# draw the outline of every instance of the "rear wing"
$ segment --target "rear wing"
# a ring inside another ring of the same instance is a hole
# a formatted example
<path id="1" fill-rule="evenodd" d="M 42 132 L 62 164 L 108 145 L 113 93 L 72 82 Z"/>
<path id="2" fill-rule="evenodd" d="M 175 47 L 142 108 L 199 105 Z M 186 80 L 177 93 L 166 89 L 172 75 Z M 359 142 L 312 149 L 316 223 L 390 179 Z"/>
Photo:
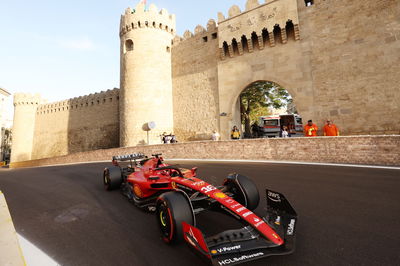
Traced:
<path id="1" fill-rule="evenodd" d="M 112 157 L 112 161 L 127 161 L 143 159 L 147 158 L 148 157 L 141 153 L 136 153 L 132 154 L 122 155 L 114 156 Z"/>

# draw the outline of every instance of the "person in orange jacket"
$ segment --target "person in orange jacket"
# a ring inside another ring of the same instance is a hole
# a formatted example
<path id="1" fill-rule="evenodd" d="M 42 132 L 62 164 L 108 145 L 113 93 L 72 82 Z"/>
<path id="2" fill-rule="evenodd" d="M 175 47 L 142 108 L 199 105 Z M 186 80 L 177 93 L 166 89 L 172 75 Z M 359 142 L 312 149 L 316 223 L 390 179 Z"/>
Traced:
<path id="1" fill-rule="evenodd" d="M 329 120 L 326 121 L 327 124 L 323 127 L 324 136 L 339 136 L 339 131 L 336 125 L 334 124 Z"/>
<path id="2" fill-rule="evenodd" d="M 317 132 L 318 128 L 312 121 L 313 120 L 309 120 L 306 126 L 304 126 L 304 135 L 307 137 L 315 137 L 317 136 Z"/>

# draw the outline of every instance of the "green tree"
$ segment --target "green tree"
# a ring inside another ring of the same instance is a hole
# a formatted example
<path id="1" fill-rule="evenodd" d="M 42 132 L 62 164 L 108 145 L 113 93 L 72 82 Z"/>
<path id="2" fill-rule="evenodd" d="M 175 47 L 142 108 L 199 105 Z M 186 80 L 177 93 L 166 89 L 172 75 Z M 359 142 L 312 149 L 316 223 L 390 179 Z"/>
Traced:
<path id="1" fill-rule="evenodd" d="M 287 91 L 276 83 L 263 81 L 258 81 L 249 85 L 240 95 L 240 110 L 241 114 L 242 122 L 245 126 L 245 137 L 251 137 L 251 123 L 257 121 L 257 117 L 268 114 L 268 108 L 271 107 L 277 109 L 284 107 L 293 100 Z M 265 111 L 265 113 L 261 112 Z"/>

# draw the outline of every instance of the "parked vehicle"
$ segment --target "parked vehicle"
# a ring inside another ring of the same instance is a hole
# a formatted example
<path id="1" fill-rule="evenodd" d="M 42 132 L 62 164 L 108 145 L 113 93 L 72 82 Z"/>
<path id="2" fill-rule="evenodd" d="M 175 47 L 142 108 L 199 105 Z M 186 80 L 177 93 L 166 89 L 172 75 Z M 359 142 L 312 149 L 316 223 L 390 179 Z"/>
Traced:
<path id="1" fill-rule="evenodd" d="M 281 114 L 283 115 L 261 116 L 259 119 L 260 130 L 264 137 L 279 137 L 281 130 L 283 126 L 287 126 L 289 132 L 292 137 L 298 137 L 303 136 L 303 128 L 302 119 L 300 115 L 294 114 Z"/>

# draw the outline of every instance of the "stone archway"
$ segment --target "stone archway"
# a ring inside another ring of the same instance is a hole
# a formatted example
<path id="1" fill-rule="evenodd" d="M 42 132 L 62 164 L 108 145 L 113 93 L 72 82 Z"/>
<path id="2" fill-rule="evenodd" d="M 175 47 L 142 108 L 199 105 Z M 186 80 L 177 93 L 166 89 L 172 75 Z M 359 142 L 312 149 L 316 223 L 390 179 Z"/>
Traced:
<path id="1" fill-rule="evenodd" d="M 225 61 L 219 65 L 219 91 L 220 125 L 220 130 L 222 139 L 228 140 L 230 130 L 233 126 L 241 123 L 240 116 L 238 99 L 241 92 L 251 84 L 257 81 L 269 81 L 278 84 L 286 89 L 292 97 L 297 109 L 302 115 L 306 119 L 312 116 L 313 112 L 313 103 L 314 99 L 311 78 L 299 79 L 296 74 L 296 70 L 303 72 L 299 69 L 293 69 L 292 76 L 290 72 L 283 73 L 279 73 L 279 68 L 275 68 L 269 67 L 265 64 L 251 65 L 251 61 L 241 61 L 239 65 L 235 59 Z"/>
<path id="2" fill-rule="evenodd" d="M 245 138 L 250 138 L 254 137 L 252 133 L 252 126 L 254 122 L 262 126 L 259 120 L 260 116 L 283 114 L 291 114 L 295 112 L 298 114 L 292 97 L 289 91 L 279 84 L 271 81 L 262 80 L 258 80 L 253 82 L 244 88 L 239 95 L 233 111 L 235 118 L 240 117 L 240 121 L 235 120 L 236 126 L 241 125 L 242 137 Z"/>

